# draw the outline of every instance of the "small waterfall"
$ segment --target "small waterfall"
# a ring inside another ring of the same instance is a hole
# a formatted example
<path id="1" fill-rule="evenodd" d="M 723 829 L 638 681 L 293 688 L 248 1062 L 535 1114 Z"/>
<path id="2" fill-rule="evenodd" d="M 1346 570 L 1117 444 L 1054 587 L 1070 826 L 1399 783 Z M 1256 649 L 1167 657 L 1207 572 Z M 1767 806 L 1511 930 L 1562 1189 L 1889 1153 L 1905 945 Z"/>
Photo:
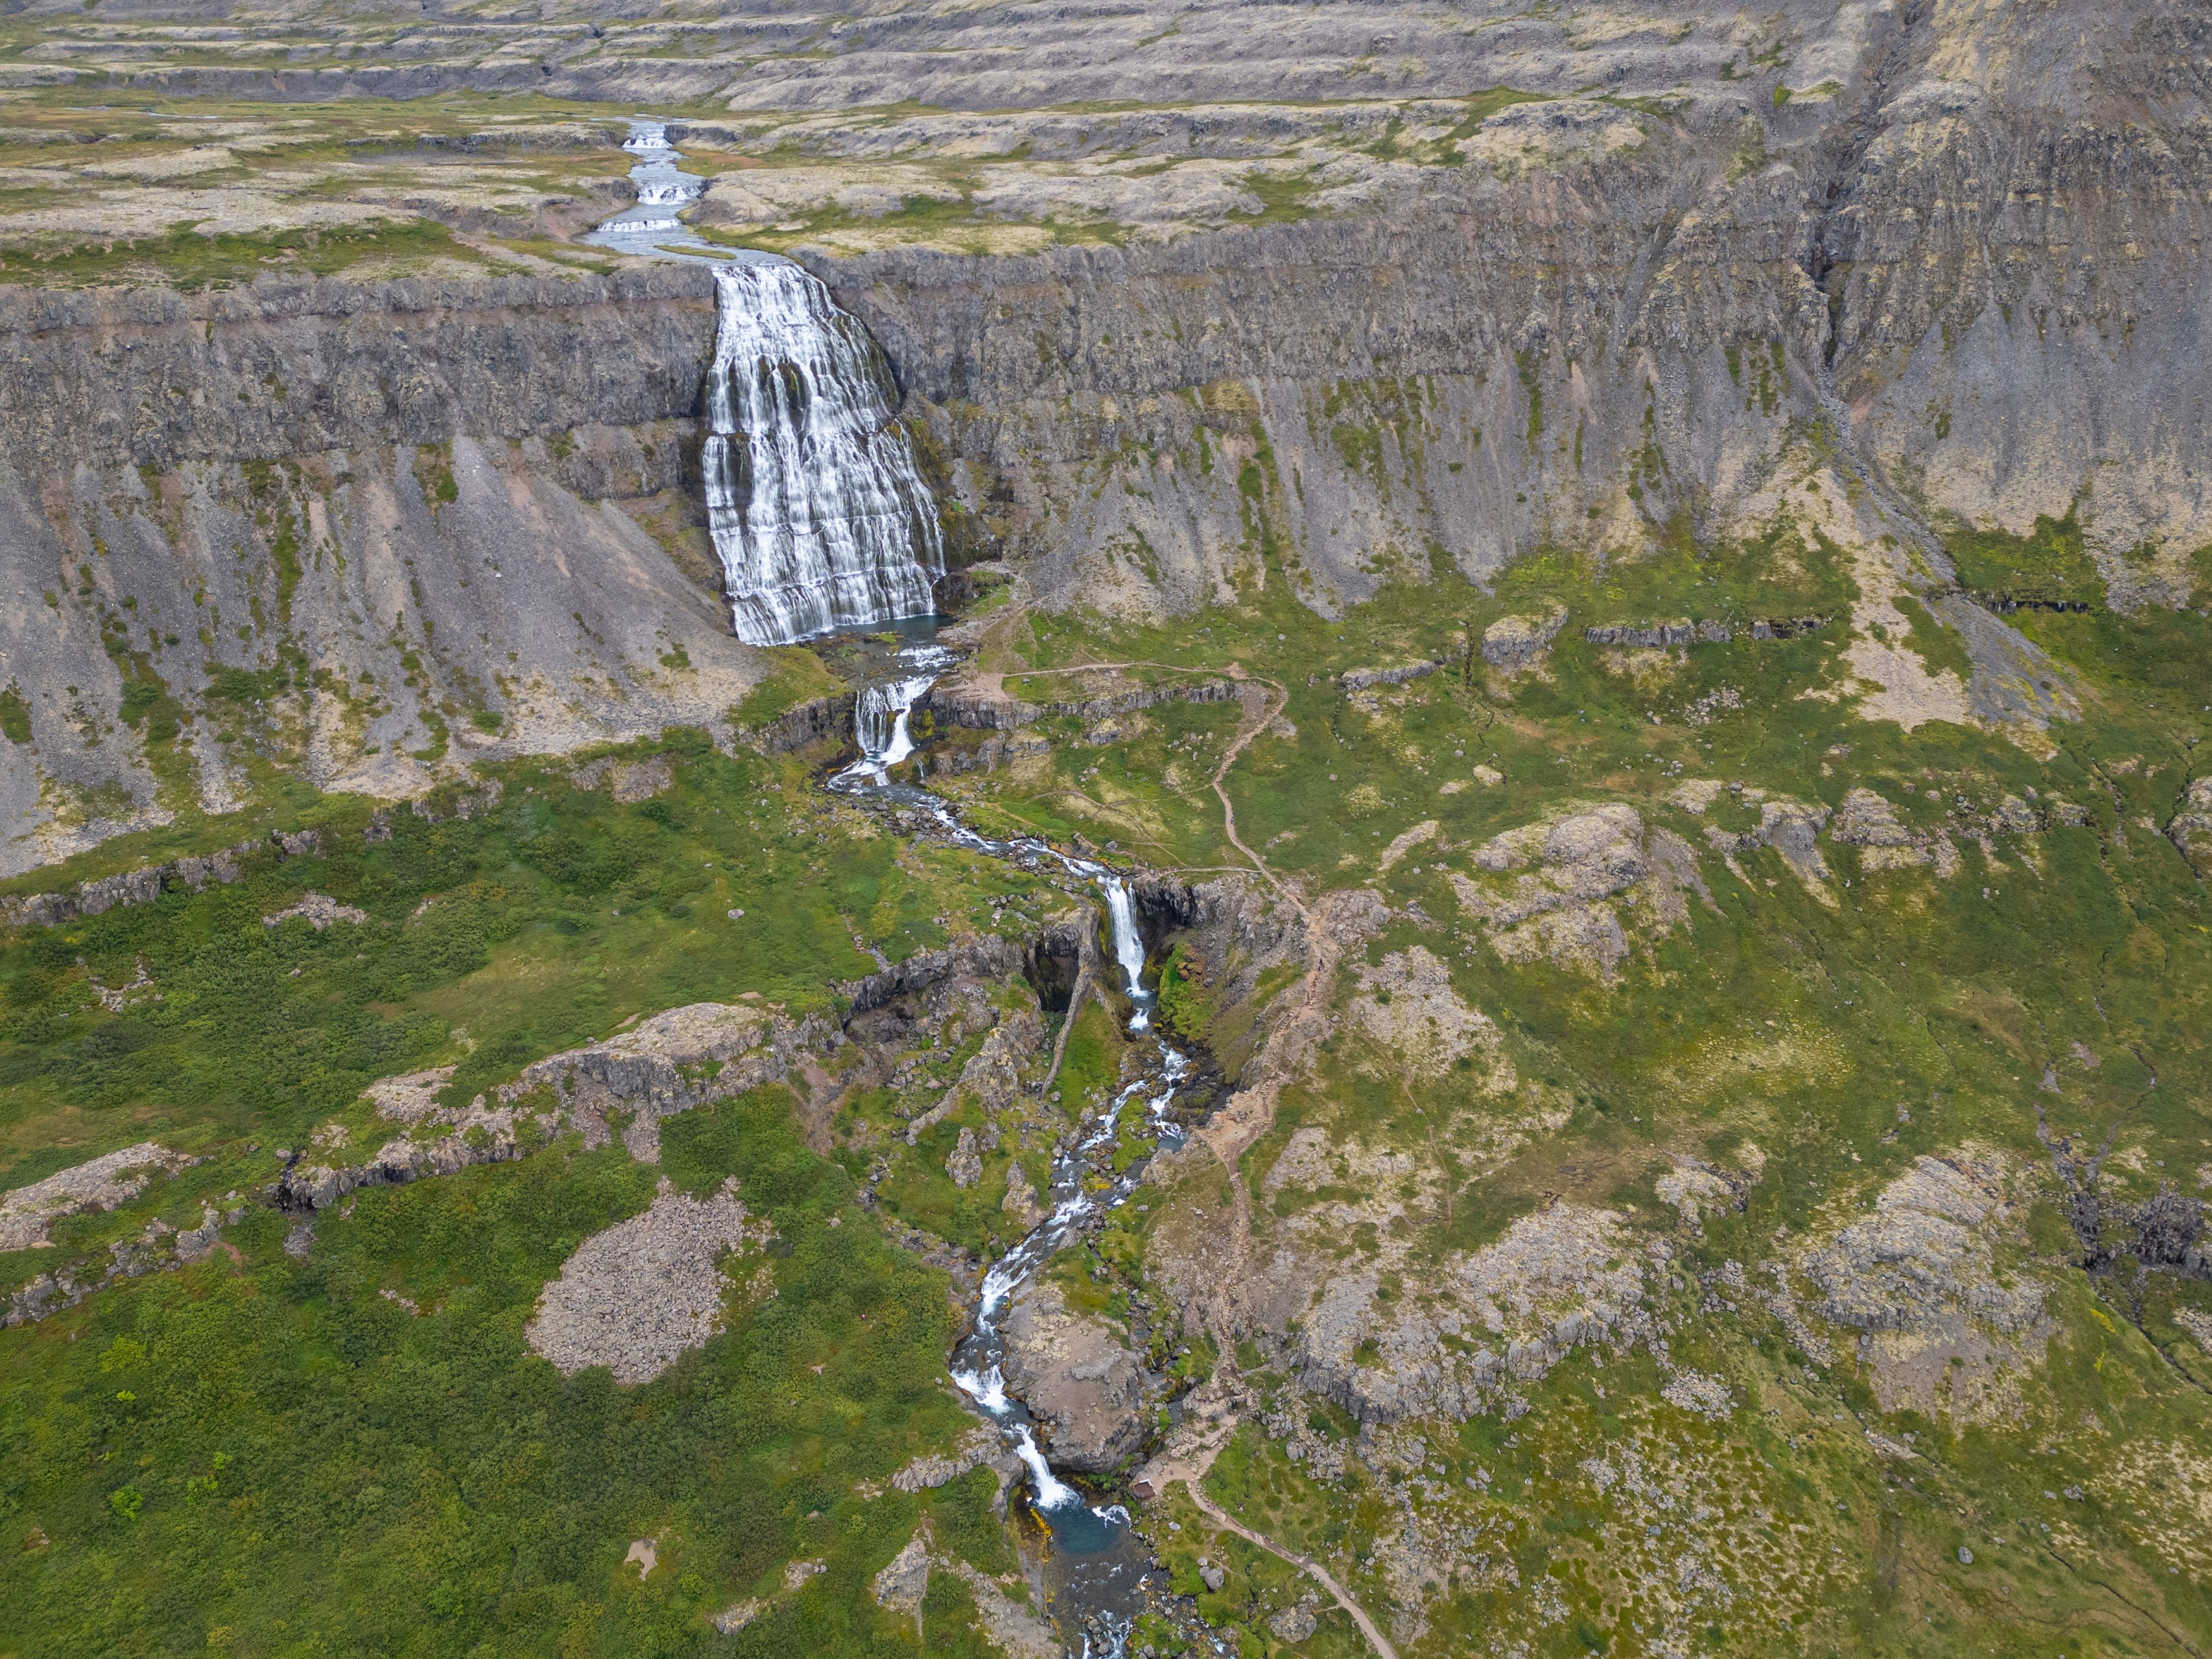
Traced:
<path id="1" fill-rule="evenodd" d="M 925 644 L 908 647 L 896 654 L 893 678 L 869 679 L 856 696 L 854 720 L 854 738 L 861 757 L 830 780 L 832 788 L 849 790 L 863 785 L 881 787 L 890 783 L 889 772 L 912 755 L 915 748 L 908 727 L 913 706 L 927 692 L 952 655 L 943 647 Z"/>
<path id="2" fill-rule="evenodd" d="M 1127 992 L 1135 1007 L 1129 1026 L 1133 1032 L 1148 1029 L 1153 995 L 1146 990 L 1141 981 L 1146 954 L 1136 919 L 1133 894 L 1119 876 L 1107 875 L 1101 879 L 1108 902 L 1113 951 L 1116 963 L 1122 970 Z"/>
<path id="3" fill-rule="evenodd" d="M 760 261 L 718 269 L 719 334 L 709 386 L 711 434 L 702 456 L 711 533 L 724 568 L 738 637 L 757 646 L 789 643 L 834 631 L 931 613 L 933 580 L 944 574 L 942 540 L 933 501 L 918 471 L 910 441 L 890 417 L 894 391 L 883 356 L 858 319 L 837 308 L 822 283 L 794 264 Z"/>
<path id="4" fill-rule="evenodd" d="M 892 781 L 888 771 L 914 750 L 907 724 L 910 710 L 955 656 L 933 642 L 907 646 L 861 688 L 854 718 L 861 757 L 828 781 L 832 791 L 917 813 L 933 823 L 950 843 L 1037 871 L 1051 866 L 1097 887 L 1107 902 L 1114 956 L 1134 1007 L 1127 1029 L 1147 1038 L 1154 1057 L 1143 1076 L 1123 1085 L 1073 1144 L 1061 1144 L 1053 1158 L 1049 1213 L 986 1272 L 970 1328 L 949 1357 L 950 1379 L 1002 1434 L 1027 1471 L 1034 1510 L 1048 1528 L 1066 1577 L 1054 1595 L 1054 1617 L 1083 1618 L 1082 1654 L 1110 1659 L 1125 1656 L 1149 1584 L 1158 1589 L 1140 1545 L 1133 1543 L 1130 1515 L 1121 1504 L 1094 1505 L 1051 1468 L 1025 1405 L 1007 1389 L 1001 1322 L 1013 1297 L 1057 1253 L 1128 1201 L 1145 1178 L 1151 1152 L 1182 1146 L 1185 1135 L 1174 1114 L 1192 1062 L 1151 1029 L 1155 997 L 1141 983 L 1146 956 L 1133 894 L 1123 875 L 1101 862 L 1066 854 L 1034 837 L 992 838 L 967 827 L 944 800 L 914 785 Z M 1126 1146 L 1124 1118 L 1133 1111 L 1143 1115 L 1133 1133 L 1143 1152 L 1116 1170 L 1116 1148 Z"/>
<path id="5" fill-rule="evenodd" d="M 699 199 L 708 180 L 703 176 L 682 171 L 683 155 L 670 143 L 665 121 L 643 115 L 633 118 L 623 149 L 639 159 L 629 174 L 638 193 L 635 204 L 599 224 L 584 240 L 635 257 L 668 259 L 691 254 L 728 258 L 727 252 L 702 240 L 679 217 L 680 210 Z"/>

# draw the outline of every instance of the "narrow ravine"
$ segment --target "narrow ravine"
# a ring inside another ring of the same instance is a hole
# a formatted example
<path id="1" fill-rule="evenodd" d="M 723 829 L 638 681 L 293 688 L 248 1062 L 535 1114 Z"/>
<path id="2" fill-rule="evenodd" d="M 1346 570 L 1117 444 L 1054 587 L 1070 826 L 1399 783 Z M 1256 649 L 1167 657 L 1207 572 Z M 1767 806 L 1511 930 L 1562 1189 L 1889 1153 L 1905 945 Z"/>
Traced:
<path id="1" fill-rule="evenodd" d="M 891 769 L 913 754 L 908 724 L 912 708 L 954 658 L 946 648 L 922 639 L 900 651 L 889 672 L 862 688 L 856 709 L 855 732 L 861 756 L 829 780 L 829 787 L 849 799 L 924 814 L 951 843 L 1036 870 L 1053 866 L 1095 887 L 1104 903 L 1110 948 L 1131 1007 L 1127 1029 L 1148 1056 L 1142 1077 L 1124 1085 L 1083 1136 L 1055 1156 L 1048 1217 L 989 1269 L 981 1282 L 969 1332 L 954 1349 L 948 1367 L 953 1384 L 1002 1432 L 1029 1472 L 1031 1507 L 1049 1529 L 1055 1550 L 1072 1560 L 1051 1609 L 1064 1631 L 1073 1632 L 1085 1659 L 1115 1659 L 1145 1602 L 1151 1559 L 1120 1504 L 1094 1504 L 1054 1471 L 1039 1445 L 1030 1414 L 1005 1382 L 1000 1321 L 1014 1293 L 1106 1212 L 1122 1205 L 1142 1182 L 1152 1153 L 1182 1146 L 1187 1138 L 1175 1115 L 1178 1092 L 1191 1071 L 1190 1059 L 1160 1036 L 1152 1023 L 1155 994 L 1143 982 L 1146 956 L 1132 890 L 1124 876 L 1103 863 L 1065 853 L 1038 838 L 989 838 L 964 825 L 947 801 L 918 785 L 892 780 Z M 1133 1120 L 1150 1146 L 1125 1170 L 1104 1184 L 1097 1181 Z"/>

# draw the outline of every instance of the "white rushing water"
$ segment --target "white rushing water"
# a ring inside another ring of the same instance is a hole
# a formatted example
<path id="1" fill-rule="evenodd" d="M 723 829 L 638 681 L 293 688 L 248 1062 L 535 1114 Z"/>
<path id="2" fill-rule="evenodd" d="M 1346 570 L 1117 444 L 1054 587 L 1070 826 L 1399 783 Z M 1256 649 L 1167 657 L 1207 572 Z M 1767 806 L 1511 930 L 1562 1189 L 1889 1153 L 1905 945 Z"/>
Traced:
<path id="1" fill-rule="evenodd" d="M 1104 1187 L 1095 1188 L 1090 1176 L 1102 1166 L 1109 1167 L 1131 1103 L 1144 1102 L 1143 1133 L 1154 1146 L 1180 1143 L 1182 1132 L 1172 1115 L 1178 1089 L 1189 1072 L 1189 1059 L 1152 1031 L 1150 1012 L 1154 999 L 1141 982 L 1146 954 L 1132 890 L 1122 875 L 1101 862 L 1067 854 L 1036 838 L 994 839 L 967 828 L 941 799 L 911 786 L 893 783 L 889 772 L 913 751 L 908 725 L 912 708 L 952 658 L 943 647 L 922 643 L 898 653 L 892 672 L 865 687 L 856 705 L 855 733 L 862 756 L 830 781 L 839 793 L 895 801 L 930 817 L 953 843 L 1031 866 L 1053 866 L 1096 887 L 1106 902 L 1111 951 L 1133 1007 L 1129 1031 L 1150 1038 L 1154 1057 L 1146 1076 L 1124 1086 L 1079 1138 L 1054 1156 L 1048 1216 L 986 1272 L 971 1331 L 957 1349 L 949 1368 L 952 1381 L 985 1416 L 998 1424 L 1030 1474 L 1033 1505 L 1052 1527 L 1062 1547 L 1081 1553 L 1104 1550 L 1127 1528 L 1128 1516 L 1119 1506 L 1092 1506 L 1050 1468 L 1024 1406 L 1008 1390 L 1003 1372 L 1000 1321 L 1012 1296 L 1059 1250 L 1110 1210 L 1126 1202 L 1144 1176 L 1140 1158 Z"/>
<path id="2" fill-rule="evenodd" d="M 664 120 L 636 116 L 623 148 L 635 155 L 635 204 L 598 225 L 585 240 L 636 258 L 712 258 L 716 267 L 719 328 L 708 383 L 709 434 L 702 459 L 711 534 L 724 571 L 736 635 L 751 645 L 775 645 L 932 614 L 934 581 L 945 573 L 941 532 L 909 440 L 891 416 L 896 396 L 887 361 L 860 321 L 836 307 L 822 283 L 781 255 L 708 244 L 683 220 L 682 211 L 702 196 L 708 180 L 684 169 Z M 906 707 L 927 684 L 904 694 Z M 896 710 L 878 697 L 887 720 Z"/>
<path id="3" fill-rule="evenodd" d="M 927 643 L 907 647 L 896 655 L 896 672 L 890 678 L 869 680 L 857 695 L 854 710 L 854 737 L 861 756 L 832 781 L 842 787 L 888 784 L 890 771 L 910 757 L 915 750 L 909 728 L 913 708 L 952 659 L 951 651 Z"/>
<path id="4" fill-rule="evenodd" d="M 629 134 L 622 147 L 638 159 L 629 175 L 638 194 L 635 204 L 595 227 L 583 240 L 634 257 L 681 258 L 690 256 L 731 257 L 730 252 L 704 240 L 679 216 L 681 210 L 699 199 L 708 182 L 704 177 L 681 170 L 682 155 L 669 141 L 665 122 L 641 115 L 631 119 Z M 739 254 L 734 257 L 769 258 L 774 256 Z"/>
<path id="5" fill-rule="evenodd" d="M 886 361 L 859 320 L 836 307 L 821 282 L 795 264 L 781 261 L 730 264 L 717 270 L 720 330 L 708 385 L 710 434 L 702 457 L 711 533 L 724 569 L 738 637 L 754 645 L 781 644 L 933 612 L 934 580 L 945 573 L 942 540 L 933 500 L 919 473 L 910 441 L 890 416 L 895 392 Z"/>

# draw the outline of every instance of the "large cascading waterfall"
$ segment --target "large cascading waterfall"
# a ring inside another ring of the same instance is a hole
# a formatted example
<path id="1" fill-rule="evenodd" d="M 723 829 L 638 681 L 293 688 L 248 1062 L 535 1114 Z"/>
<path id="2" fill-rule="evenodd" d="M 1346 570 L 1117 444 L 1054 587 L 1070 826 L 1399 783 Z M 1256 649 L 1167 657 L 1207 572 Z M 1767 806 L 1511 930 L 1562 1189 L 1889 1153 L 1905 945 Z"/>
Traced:
<path id="1" fill-rule="evenodd" d="M 943 539 L 908 438 L 892 419 L 893 386 L 883 356 L 858 319 L 837 308 L 823 283 L 794 264 L 762 261 L 732 264 L 718 270 L 719 334 L 710 381 L 710 430 L 702 460 L 711 532 L 725 572 L 737 635 L 751 645 L 777 645 L 932 612 L 933 580 L 944 574 Z"/>

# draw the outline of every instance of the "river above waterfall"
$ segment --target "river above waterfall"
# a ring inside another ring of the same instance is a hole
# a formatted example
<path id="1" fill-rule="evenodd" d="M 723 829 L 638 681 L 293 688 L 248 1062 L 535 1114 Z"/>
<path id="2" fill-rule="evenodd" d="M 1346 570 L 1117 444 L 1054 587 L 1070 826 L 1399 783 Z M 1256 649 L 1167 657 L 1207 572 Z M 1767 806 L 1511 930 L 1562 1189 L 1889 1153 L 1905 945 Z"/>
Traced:
<path id="1" fill-rule="evenodd" d="M 623 148 L 639 159 L 629 174 L 638 192 L 635 204 L 595 226 L 581 240 L 635 257 L 676 258 L 700 256 L 782 263 L 779 256 L 754 251 L 726 249 L 703 240 L 679 215 L 704 192 L 707 179 L 682 170 L 683 155 L 669 141 L 665 121 L 641 115 L 633 118 Z"/>

